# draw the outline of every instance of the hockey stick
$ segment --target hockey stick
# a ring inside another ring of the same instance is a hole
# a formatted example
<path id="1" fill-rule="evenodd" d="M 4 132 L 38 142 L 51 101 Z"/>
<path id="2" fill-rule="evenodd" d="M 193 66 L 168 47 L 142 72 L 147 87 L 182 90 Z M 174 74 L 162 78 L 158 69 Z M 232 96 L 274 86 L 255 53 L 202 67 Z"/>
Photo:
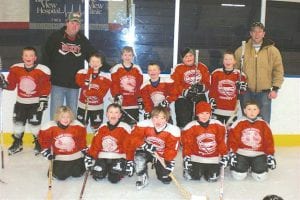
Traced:
<path id="1" fill-rule="evenodd" d="M 90 171 L 89 169 L 87 170 L 86 170 L 83 183 L 80 194 L 79 199 L 80 200 L 82 200 L 83 195 L 87 181 Z"/>
<path id="2" fill-rule="evenodd" d="M 223 166 L 221 166 L 220 173 L 220 188 L 219 195 L 219 199 L 222 200 L 224 199 L 224 179 L 225 167 Z"/>
<path id="3" fill-rule="evenodd" d="M 184 199 L 188 200 L 192 199 L 197 200 L 208 200 L 207 196 L 199 196 L 193 195 L 183 187 L 180 183 L 176 178 L 172 172 L 169 175 L 184 198 Z M 157 158 L 164 168 L 166 168 L 165 162 L 164 162 L 163 158 L 160 157 L 157 153 L 158 152 L 154 152 L 154 156 Z"/>
<path id="4" fill-rule="evenodd" d="M 1 97 L 0 95 L 0 118 L 1 134 L 0 132 L 1 136 L 1 164 L 3 170 L 4 168 L 4 149 L 3 151 L 4 143 L 3 126 L 3 101 L 2 103 L 3 99 L 3 89 L 0 89 L 1 90 L 0 93 Z M 0 56 L 0 74 L 2 71 L 2 60 Z"/>
<path id="5" fill-rule="evenodd" d="M 197 78 L 197 68 L 199 61 L 199 49 L 196 49 L 195 52 L 195 71 L 194 84 L 196 84 Z M 196 103 L 197 102 L 193 101 L 193 118 L 197 119 L 195 118 L 197 118 L 196 115 Z"/>
<path id="6" fill-rule="evenodd" d="M 49 164 L 48 179 L 48 187 L 47 200 L 52 200 L 52 186 L 53 170 L 53 159 L 51 159 L 50 161 L 49 159 Z"/>
<path id="7" fill-rule="evenodd" d="M 139 122 L 137 120 L 126 111 L 122 108 L 122 105 L 120 105 L 121 107 L 121 112 L 123 113 L 136 123 Z M 107 99 L 112 103 L 114 103 L 113 99 L 111 97 L 109 98 Z"/>
<path id="8" fill-rule="evenodd" d="M 227 121 L 225 125 L 225 126 L 228 130 L 228 126 L 232 123 L 234 119 L 237 115 L 240 104 L 240 91 L 238 88 L 238 95 L 237 100 L 234 111 L 233 113 Z M 245 48 L 246 41 L 242 41 L 242 51 L 240 61 L 241 64 L 240 67 L 239 81 L 239 83 L 242 79 L 242 72 L 244 65 Z"/>
<path id="9" fill-rule="evenodd" d="M 85 107 L 84 120 L 84 125 L 87 126 L 87 118 L 88 108 L 89 102 L 89 98 L 87 95 Z M 90 74 L 88 86 L 88 89 L 89 91 L 91 87 L 92 77 L 93 74 Z"/>

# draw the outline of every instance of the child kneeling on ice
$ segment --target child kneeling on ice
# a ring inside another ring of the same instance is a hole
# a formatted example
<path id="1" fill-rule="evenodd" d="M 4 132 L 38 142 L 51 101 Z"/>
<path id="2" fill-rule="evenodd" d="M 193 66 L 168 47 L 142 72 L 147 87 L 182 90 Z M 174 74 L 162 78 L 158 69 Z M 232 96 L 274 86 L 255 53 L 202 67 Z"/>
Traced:
<path id="1" fill-rule="evenodd" d="M 236 121 L 232 126 L 229 133 L 228 144 L 230 151 L 231 149 L 230 158 L 230 166 L 232 175 L 234 179 L 238 180 L 242 180 L 246 178 L 248 170 L 251 169 L 251 174 L 254 179 L 258 181 L 266 180 L 267 176 L 268 168 L 272 170 L 276 168 L 276 161 L 274 155 L 274 143 L 273 139 L 272 132 L 267 122 L 262 119 L 258 117 L 260 110 L 256 101 L 250 101 L 245 103 L 244 110 L 245 117 L 242 118 Z"/>
<path id="2" fill-rule="evenodd" d="M 175 166 L 175 157 L 176 157 L 179 144 L 180 134 L 180 130 L 178 127 L 168 123 L 170 115 L 169 109 L 158 106 L 153 109 L 151 113 L 151 119 L 145 120 L 140 122 L 134 127 L 129 140 L 127 160 L 132 161 L 134 160 L 136 173 L 138 177 L 136 184 L 138 190 L 144 187 L 148 184 L 148 170 L 147 163 L 152 162 L 155 168 L 156 172 L 157 178 L 165 184 L 167 184 L 171 182 L 169 175 L 173 170 Z M 157 159 L 157 155 L 164 159 L 164 165 Z"/>
<path id="3" fill-rule="evenodd" d="M 78 177 L 82 176 L 85 171 L 84 160 L 84 155 L 87 147 L 86 144 L 86 138 L 87 132 L 85 127 L 78 121 L 74 119 L 74 115 L 72 111 L 69 107 L 65 106 L 59 106 L 55 114 L 54 121 L 50 121 L 41 128 L 38 139 L 42 149 L 41 154 L 49 160 L 53 160 L 53 177 L 54 177 L 60 180 L 64 180 L 70 176 L 74 177 Z"/>
<path id="4" fill-rule="evenodd" d="M 122 114 L 120 105 L 116 103 L 108 105 L 107 109 L 106 114 L 108 121 L 107 123 L 103 123 L 99 128 L 92 141 L 90 148 L 89 148 L 85 157 L 85 165 L 87 169 L 91 169 L 91 174 L 95 180 L 99 180 L 103 179 L 107 176 L 109 181 L 112 183 L 116 183 L 119 182 L 125 173 L 126 165 L 126 154 L 125 150 L 126 146 L 125 143 L 131 131 L 131 127 L 126 123 L 121 121 Z"/>
<path id="5" fill-rule="evenodd" d="M 211 105 L 208 103 L 203 101 L 196 104 L 196 115 L 198 119 L 190 122 L 186 125 L 182 131 L 183 157 L 183 164 L 184 168 L 183 175 L 186 180 L 200 180 L 201 176 L 204 176 L 205 180 L 210 182 L 214 182 L 218 180 L 220 169 L 220 165 L 226 167 L 229 160 L 229 156 L 227 154 L 227 148 L 225 142 L 225 126 L 219 121 L 214 119 L 210 119 L 212 110 L 211 109 Z"/>

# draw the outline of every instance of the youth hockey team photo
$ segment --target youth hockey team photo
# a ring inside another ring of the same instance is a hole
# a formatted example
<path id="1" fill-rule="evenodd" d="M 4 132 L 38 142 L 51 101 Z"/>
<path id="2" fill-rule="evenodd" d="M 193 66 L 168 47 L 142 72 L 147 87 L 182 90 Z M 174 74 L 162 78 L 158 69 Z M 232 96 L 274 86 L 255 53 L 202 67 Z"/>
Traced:
<path id="1" fill-rule="evenodd" d="M 15 1 L 3 0 L 0 6 L 0 144 L 1 157 L 0 180 L 0 200 L 32 199 L 63 200 L 80 199 L 137 199 L 248 200 L 289 200 L 300 199 L 299 163 L 300 139 L 300 98 L 299 19 L 300 1 L 270 0 L 237 1 L 175 0 L 150 1 L 144 0 L 71 0 L 21 0 Z"/>

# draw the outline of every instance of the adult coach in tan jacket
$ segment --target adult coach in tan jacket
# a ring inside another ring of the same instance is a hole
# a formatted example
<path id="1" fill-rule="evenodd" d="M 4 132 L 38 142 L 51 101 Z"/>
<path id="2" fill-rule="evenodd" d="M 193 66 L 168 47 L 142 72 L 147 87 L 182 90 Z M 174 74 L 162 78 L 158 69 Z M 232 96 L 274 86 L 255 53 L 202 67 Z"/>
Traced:
<path id="1" fill-rule="evenodd" d="M 278 49 L 274 46 L 274 42 L 272 40 L 264 38 L 265 34 L 265 28 L 263 24 L 259 22 L 256 22 L 251 25 L 250 30 L 250 38 L 245 45 L 244 64 L 242 71 L 247 75 L 248 90 L 245 95 L 241 96 L 241 103 L 243 107 L 244 103 L 250 100 L 255 100 L 259 105 L 261 109 L 261 115 L 264 120 L 270 123 L 271 110 L 271 100 L 276 98 L 278 90 L 281 86 L 283 82 L 284 78 L 284 71 L 281 54 Z M 242 52 L 242 47 L 239 47 L 235 53 L 236 58 L 240 60 Z M 240 62 L 237 63 L 237 68 L 240 68 Z"/>

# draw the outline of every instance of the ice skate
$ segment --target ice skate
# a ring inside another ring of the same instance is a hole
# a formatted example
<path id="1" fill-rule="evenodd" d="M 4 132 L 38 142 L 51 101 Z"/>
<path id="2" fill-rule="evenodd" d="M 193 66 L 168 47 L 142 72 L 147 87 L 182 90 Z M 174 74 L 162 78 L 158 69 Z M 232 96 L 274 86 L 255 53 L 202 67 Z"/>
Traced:
<path id="1" fill-rule="evenodd" d="M 35 136 L 34 138 L 34 142 L 33 140 L 34 146 L 34 152 L 36 156 L 39 155 L 41 151 L 41 147 L 39 143 L 37 138 Z"/>
<path id="2" fill-rule="evenodd" d="M 149 181 L 148 183 L 148 175 L 145 173 L 143 174 L 139 176 L 138 177 L 137 175 L 138 179 L 136 182 L 136 186 L 138 190 L 140 190 L 148 185 Z"/>
<path id="3" fill-rule="evenodd" d="M 16 137 L 14 135 L 12 136 L 14 140 L 14 141 L 12 145 L 11 144 L 11 148 L 10 146 L 8 150 L 8 155 L 11 155 L 19 152 L 23 150 L 23 148 L 22 143 L 23 145 L 22 139 L 20 139 Z"/>
<path id="4" fill-rule="evenodd" d="M 189 170 L 185 169 L 183 171 L 183 176 L 185 180 L 192 180 L 192 178 L 189 172 Z"/>

